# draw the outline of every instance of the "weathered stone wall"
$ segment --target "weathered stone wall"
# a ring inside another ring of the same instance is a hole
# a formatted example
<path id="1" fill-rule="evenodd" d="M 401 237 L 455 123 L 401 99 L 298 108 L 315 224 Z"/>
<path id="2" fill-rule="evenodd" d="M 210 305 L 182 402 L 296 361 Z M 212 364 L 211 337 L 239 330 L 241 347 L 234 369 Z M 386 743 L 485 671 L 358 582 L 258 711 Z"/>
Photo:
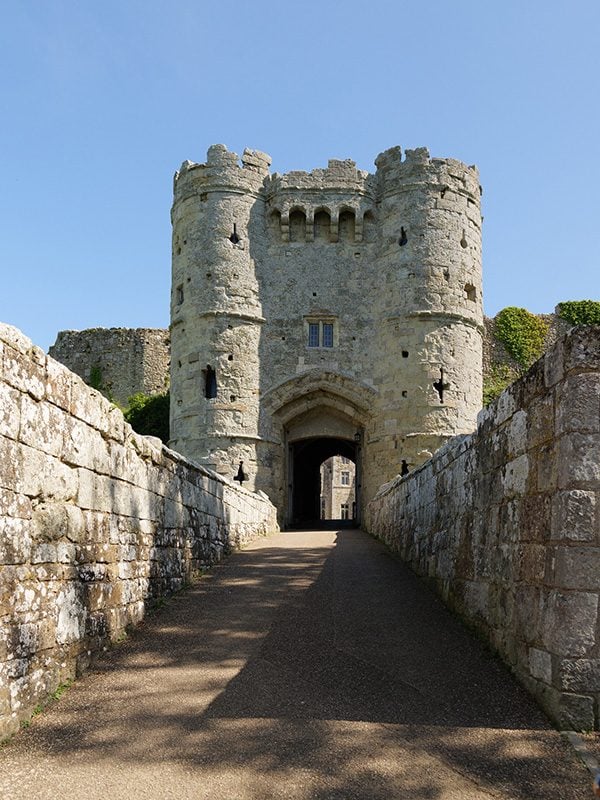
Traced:
<path id="1" fill-rule="evenodd" d="M 574 328 L 480 415 L 476 433 L 452 440 L 416 471 L 383 487 L 368 508 L 368 529 L 402 556 L 419 575 L 430 577 L 445 600 L 487 638 L 562 727 L 598 728 L 598 704 L 600 700 L 600 632 L 598 622 L 600 581 L 600 327 Z"/>
<path id="2" fill-rule="evenodd" d="M 129 397 L 138 392 L 150 395 L 165 392 L 169 387 L 170 353 L 169 332 L 164 329 L 93 328 L 81 331 L 59 331 L 55 344 L 49 348 L 49 355 L 66 366 L 88 383 L 95 378 L 95 387 L 108 397 L 125 407 Z"/>
<path id="3" fill-rule="evenodd" d="M 360 504 L 398 471 L 403 460 L 416 467 L 450 436 L 472 431 L 481 402 L 481 357 L 482 335 L 480 186 L 477 169 L 451 159 L 431 159 L 425 147 L 404 152 L 397 146 L 377 156 L 375 173 L 366 173 L 349 160 L 331 160 L 325 169 L 271 175 L 269 156 L 246 149 L 240 159 L 221 144 L 209 148 L 206 163 L 184 162 L 174 180 L 171 322 L 171 444 L 177 449 L 229 476 L 243 459 L 250 485 L 265 490 L 290 522 L 296 518 L 288 489 L 294 478 L 288 462 L 288 446 L 303 437 L 300 430 L 308 412 L 323 422 L 312 434 L 323 438 L 334 425 L 343 430 L 337 438 L 360 442 Z M 216 392 L 206 392 L 206 375 L 216 370 Z M 443 403 L 434 384 L 445 383 Z"/>
<path id="4" fill-rule="evenodd" d="M 192 463 L 163 447 L 158 440 L 135 434 L 115 406 L 11 327 L 0 324 L 0 738 L 13 732 L 38 702 L 86 666 L 107 643 L 120 638 L 128 625 L 141 620 L 148 600 L 181 588 L 192 575 L 218 560 L 229 547 L 277 530 L 275 509 L 264 496 L 255 495 Z"/>

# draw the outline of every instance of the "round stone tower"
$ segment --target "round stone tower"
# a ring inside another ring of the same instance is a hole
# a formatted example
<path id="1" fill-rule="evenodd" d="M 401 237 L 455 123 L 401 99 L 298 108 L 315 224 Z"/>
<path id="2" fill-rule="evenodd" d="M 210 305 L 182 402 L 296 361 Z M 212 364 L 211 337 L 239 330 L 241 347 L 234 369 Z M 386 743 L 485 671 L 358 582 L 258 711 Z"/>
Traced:
<path id="1" fill-rule="evenodd" d="M 430 159 L 427 149 L 408 150 L 403 161 L 399 146 L 382 153 L 376 160 L 378 208 L 377 302 L 379 322 L 377 334 L 379 356 L 375 361 L 374 382 L 379 389 L 365 476 L 374 475 L 376 481 L 395 464 L 405 461 L 408 468 L 419 465 L 451 435 L 473 431 L 481 404 L 482 380 L 482 342 L 481 233 L 480 189 L 478 170 L 451 159 Z"/>
<path id="2" fill-rule="evenodd" d="M 256 471 L 259 406 L 259 343 L 263 321 L 252 246 L 264 236 L 264 200 L 259 193 L 271 160 L 263 153 L 245 150 L 240 166 L 237 155 L 221 145 L 209 148 L 206 165 L 184 162 L 174 180 L 171 322 L 171 446 L 191 458 L 233 478 L 236 473 L 230 465 L 243 461 L 247 487 L 253 488 Z"/>

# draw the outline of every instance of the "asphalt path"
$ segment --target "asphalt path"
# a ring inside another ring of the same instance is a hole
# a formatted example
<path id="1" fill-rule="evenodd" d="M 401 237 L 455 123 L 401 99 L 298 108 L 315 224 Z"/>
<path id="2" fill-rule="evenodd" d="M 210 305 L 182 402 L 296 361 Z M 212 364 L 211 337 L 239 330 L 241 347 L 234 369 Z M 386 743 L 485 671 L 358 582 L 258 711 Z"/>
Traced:
<path id="1" fill-rule="evenodd" d="M 399 797 L 417 800 L 581 800 L 592 797 L 589 774 L 571 749 L 501 663 L 449 613 L 435 595 L 380 544 L 358 530 L 286 532 L 260 541 L 233 555 L 188 590 L 177 595 L 124 642 L 105 655 L 95 668 L 0 750 L 0 799 L 5 800 L 114 800 L 127 799 L 175 800 L 391 800 Z"/>

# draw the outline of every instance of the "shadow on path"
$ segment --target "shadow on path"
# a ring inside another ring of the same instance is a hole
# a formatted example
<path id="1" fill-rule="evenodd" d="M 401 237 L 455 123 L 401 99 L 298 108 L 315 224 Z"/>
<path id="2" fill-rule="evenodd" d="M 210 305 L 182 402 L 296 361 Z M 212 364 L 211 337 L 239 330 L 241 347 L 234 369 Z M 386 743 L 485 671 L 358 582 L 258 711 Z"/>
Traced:
<path id="1" fill-rule="evenodd" d="M 0 796 L 13 798 L 100 797 L 255 798 L 339 799 L 442 798 L 582 799 L 591 796 L 587 773 L 530 698 L 505 669 L 407 568 L 393 559 L 381 545 L 357 530 L 285 533 L 236 554 L 190 590 L 172 599 L 156 618 L 145 623 L 129 642 L 112 652 L 57 705 L 0 751 Z"/>

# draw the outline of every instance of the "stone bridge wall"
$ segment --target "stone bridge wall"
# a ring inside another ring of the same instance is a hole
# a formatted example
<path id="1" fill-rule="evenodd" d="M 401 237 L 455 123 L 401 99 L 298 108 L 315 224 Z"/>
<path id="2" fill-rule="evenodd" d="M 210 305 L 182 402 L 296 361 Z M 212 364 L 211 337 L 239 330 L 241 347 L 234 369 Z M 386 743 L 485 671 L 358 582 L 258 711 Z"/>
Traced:
<path id="1" fill-rule="evenodd" d="M 218 560 L 228 548 L 277 529 L 275 509 L 265 496 L 253 494 L 163 448 L 158 440 L 134 434 L 118 409 L 10 326 L 0 325 L 0 739 L 14 730 L 49 693 L 87 667 L 94 655 L 124 635 L 127 626 L 141 621 L 149 599 L 180 589 L 191 576 Z"/>
<path id="2" fill-rule="evenodd" d="M 447 603 L 485 636 L 561 727 L 597 728 L 600 693 L 600 634 L 598 623 L 600 580 L 600 327 L 574 328 L 489 408 L 481 412 L 476 433 L 454 439 L 414 473 L 383 486 L 367 510 L 369 531 L 386 542 L 420 575 L 429 578 Z"/>

